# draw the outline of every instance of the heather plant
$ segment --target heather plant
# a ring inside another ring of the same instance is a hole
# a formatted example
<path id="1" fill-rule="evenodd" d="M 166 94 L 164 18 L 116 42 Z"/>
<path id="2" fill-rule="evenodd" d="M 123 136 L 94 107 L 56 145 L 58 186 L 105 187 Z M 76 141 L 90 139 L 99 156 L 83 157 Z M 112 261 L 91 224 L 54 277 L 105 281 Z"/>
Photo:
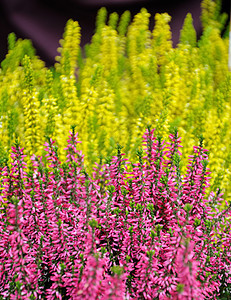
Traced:
<path id="1" fill-rule="evenodd" d="M 181 31 L 179 44 L 173 49 L 169 24 L 171 17 L 167 14 L 156 14 L 154 28 L 150 30 L 149 21 L 150 15 L 146 9 L 142 9 L 131 21 L 128 10 L 119 17 L 115 12 L 108 16 L 105 8 L 100 9 L 97 17 L 95 33 L 90 43 L 82 51 L 80 47 L 80 27 L 77 21 L 69 20 L 59 47 L 55 65 L 49 69 L 36 55 L 30 41 L 17 39 L 13 33 L 9 35 L 9 51 L 5 59 L 1 64 L 0 82 L 1 124 L 0 131 L 1 141 L 0 150 L 3 157 L 7 157 L 15 137 L 19 137 L 29 159 L 30 155 L 42 155 L 44 143 L 47 135 L 57 142 L 61 162 L 66 161 L 64 148 L 67 132 L 72 124 L 77 125 L 79 136 L 83 143 L 81 147 L 87 158 L 86 164 L 91 168 L 98 157 L 109 157 L 118 141 L 124 146 L 129 159 L 134 159 L 137 148 L 141 146 L 141 136 L 148 124 L 156 128 L 158 134 L 166 138 L 171 128 L 178 127 L 184 145 L 182 158 L 186 167 L 188 154 L 200 135 L 204 135 L 206 148 L 210 150 L 210 167 L 212 171 L 211 187 L 208 192 L 221 188 L 225 199 L 230 199 L 230 158 L 231 152 L 230 135 L 230 73 L 228 69 L 228 38 L 221 36 L 228 16 L 220 13 L 220 1 L 202 0 L 202 16 L 203 32 L 198 42 L 191 14 L 187 15 Z M 186 172 L 185 168 L 181 171 Z"/>
<path id="2" fill-rule="evenodd" d="M 210 193 L 209 198 L 204 197 L 209 186 L 210 172 L 208 168 L 208 151 L 203 148 L 203 139 L 201 138 L 198 146 L 193 146 L 193 152 L 189 159 L 186 173 L 182 176 L 180 166 L 182 162 L 181 140 L 176 129 L 171 134 L 166 142 L 149 127 L 143 137 L 143 145 L 137 152 L 137 159 L 132 162 L 125 158 L 122 146 L 118 145 L 116 155 L 95 165 L 91 176 L 87 171 L 83 154 L 80 148 L 80 142 L 73 126 L 65 149 L 66 155 L 65 162 L 60 161 L 56 144 L 50 137 L 45 144 L 44 157 L 32 155 L 30 165 L 17 139 L 11 150 L 11 160 L 3 161 L 0 170 L 1 191 L 0 198 L 0 299 L 220 299 L 228 295 L 230 288 L 230 250 L 231 238 L 230 207 L 227 202 L 224 210 L 220 211 L 219 206 L 223 200 L 219 190 Z"/>

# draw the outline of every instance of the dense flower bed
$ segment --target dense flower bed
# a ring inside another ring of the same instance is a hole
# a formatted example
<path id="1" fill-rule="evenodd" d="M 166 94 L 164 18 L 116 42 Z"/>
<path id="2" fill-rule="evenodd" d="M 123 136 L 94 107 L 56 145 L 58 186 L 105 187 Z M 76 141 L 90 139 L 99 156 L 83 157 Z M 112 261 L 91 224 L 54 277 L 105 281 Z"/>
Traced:
<path id="1" fill-rule="evenodd" d="M 117 146 L 117 155 L 103 164 L 96 164 L 92 177 L 86 171 L 82 152 L 78 150 L 79 142 L 73 126 L 65 151 L 67 160 L 62 164 L 59 159 L 57 145 L 49 138 L 45 145 L 46 160 L 33 155 L 30 170 L 26 167 L 24 151 L 17 141 L 12 149 L 11 158 L 0 171 L 1 186 L 0 209 L 0 299 L 164 299 L 222 299 L 227 299 L 230 285 L 231 236 L 230 207 L 220 212 L 219 207 L 222 200 L 219 190 L 205 198 L 205 192 L 209 185 L 210 172 L 207 167 L 207 151 L 203 147 L 203 141 L 193 148 L 193 154 L 190 156 L 186 174 L 181 176 L 179 165 L 181 160 L 180 145 L 181 141 L 176 130 L 171 135 L 166 143 L 148 127 L 143 138 L 143 147 L 137 151 L 137 161 L 132 163 L 125 158 L 120 145 Z"/>
<path id="2" fill-rule="evenodd" d="M 187 165 L 187 158 L 199 135 L 204 134 L 206 148 L 210 150 L 210 167 L 213 172 L 210 190 L 222 188 L 226 199 L 231 199 L 230 187 L 231 139 L 231 97 L 230 93 L 231 77 L 228 68 L 228 39 L 221 35 L 225 22 L 225 16 L 220 14 L 218 1 L 202 0 L 202 13 L 203 33 L 198 42 L 191 15 L 187 14 L 180 36 L 180 41 L 176 48 L 172 48 L 170 25 L 170 16 L 166 14 L 156 14 L 154 30 L 149 29 L 149 13 L 143 8 L 130 23 L 130 15 L 127 10 L 120 18 L 116 13 L 112 13 L 107 20 L 107 11 L 103 8 L 99 11 L 95 33 L 90 44 L 81 52 L 80 45 L 80 28 L 77 21 L 68 20 L 55 66 L 49 70 L 37 56 L 29 40 L 17 40 L 13 33 L 9 37 L 9 53 L 1 65 L 0 80 L 0 136 L 2 156 L 7 157 L 15 137 L 18 136 L 28 155 L 41 155 L 46 135 L 55 140 L 59 148 L 61 161 L 65 160 L 64 146 L 70 126 L 76 124 L 82 144 L 82 148 L 87 158 L 87 165 L 92 166 L 99 156 L 108 157 L 119 141 L 130 159 L 134 159 L 137 148 L 141 145 L 143 131 L 150 124 L 161 135 L 166 138 L 170 129 L 177 126 L 184 146 L 183 155 L 184 165 Z"/>
<path id="3" fill-rule="evenodd" d="M 0 77 L 0 299 L 155 299 L 228 299 L 231 292 L 231 213 L 230 208 L 231 122 L 231 74 L 228 70 L 228 39 L 222 35 L 226 17 L 220 14 L 220 1 L 202 0 L 202 12 L 203 34 L 198 42 L 191 15 L 187 14 L 180 36 L 180 41 L 176 48 L 172 47 L 169 14 L 156 14 L 154 31 L 149 30 L 149 13 L 143 8 L 130 23 L 130 15 L 127 11 L 120 17 L 113 12 L 107 21 L 107 11 L 103 8 L 99 11 L 95 33 L 90 44 L 82 51 L 79 46 L 80 40 L 80 28 L 77 21 L 68 20 L 55 66 L 49 69 L 36 55 L 29 40 L 17 40 L 14 34 L 9 34 L 9 53 L 1 64 Z M 72 128 L 67 143 L 66 134 Z"/>

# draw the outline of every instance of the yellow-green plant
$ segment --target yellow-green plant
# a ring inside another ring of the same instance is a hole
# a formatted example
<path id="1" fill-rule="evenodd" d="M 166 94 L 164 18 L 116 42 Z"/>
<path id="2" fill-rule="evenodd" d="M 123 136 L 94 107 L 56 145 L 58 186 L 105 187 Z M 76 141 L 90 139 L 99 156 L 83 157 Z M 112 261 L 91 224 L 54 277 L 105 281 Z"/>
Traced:
<path id="1" fill-rule="evenodd" d="M 72 125 L 76 125 L 82 148 L 87 157 L 86 164 L 90 165 L 95 161 L 112 155 L 116 144 L 122 145 L 128 156 L 134 157 L 142 139 L 142 134 L 148 125 L 156 128 L 156 133 L 165 138 L 174 127 L 178 128 L 184 147 L 183 159 L 186 160 L 193 146 L 202 134 L 206 145 L 210 152 L 210 167 L 214 173 L 211 183 L 213 189 L 220 188 L 224 191 L 226 199 L 231 199 L 231 188 L 229 184 L 231 177 L 230 169 L 231 159 L 231 76 L 228 70 L 228 39 L 221 36 L 227 16 L 220 14 L 220 1 L 204 0 L 202 4 L 202 16 L 203 32 L 198 42 L 190 13 L 186 16 L 177 47 L 173 48 L 171 40 L 170 19 L 169 14 L 156 14 L 154 30 L 150 30 L 149 25 L 150 14 L 143 8 L 130 23 L 130 14 L 127 10 L 120 18 L 116 13 L 111 14 L 106 24 L 107 12 L 105 8 L 100 9 L 97 19 L 95 33 L 90 43 L 83 51 L 80 47 L 80 28 L 77 21 L 68 20 L 54 68 L 48 69 L 36 55 L 29 40 L 16 40 L 14 33 L 9 36 L 9 52 L 1 65 L 0 80 L 1 123 L 0 132 L 0 149 L 1 157 L 7 157 L 7 153 L 17 135 L 25 147 L 25 153 L 29 155 L 40 155 L 47 136 L 56 140 L 60 150 L 65 147 L 67 133 Z M 64 160 L 65 150 L 58 154 Z"/>

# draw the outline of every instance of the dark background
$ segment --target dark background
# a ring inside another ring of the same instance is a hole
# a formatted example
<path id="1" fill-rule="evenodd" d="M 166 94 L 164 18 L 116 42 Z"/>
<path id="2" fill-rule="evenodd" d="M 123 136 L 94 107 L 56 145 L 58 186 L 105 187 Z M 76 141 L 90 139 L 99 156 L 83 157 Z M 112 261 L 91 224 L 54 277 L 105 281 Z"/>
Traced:
<path id="1" fill-rule="evenodd" d="M 90 41 L 91 37 L 94 32 L 95 23 L 95 19 L 97 12 L 100 7 L 105 6 L 109 13 L 116 11 L 121 14 L 126 10 L 130 10 L 133 17 L 142 7 L 146 7 L 151 14 L 150 23 L 151 30 L 154 25 L 154 17 L 155 13 L 168 12 L 172 17 L 171 26 L 174 46 L 178 41 L 179 35 L 185 16 L 190 11 L 194 20 L 194 25 L 199 36 L 201 32 L 200 16 L 201 12 L 200 4 L 201 0 L 174 0 L 170 1 L 166 0 L 0 0 L 0 61 L 3 60 L 7 52 L 7 37 L 10 32 L 15 32 L 17 38 L 27 38 L 31 39 L 38 55 L 46 62 L 48 66 L 54 63 L 54 59 L 57 54 L 56 50 L 59 45 L 59 40 L 62 36 L 66 22 L 70 18 L 78 21 L 81 27 L 81 45 L 83 46 Z M 223 0 L 222 11 L 229 12 L 229 0 Z"/>

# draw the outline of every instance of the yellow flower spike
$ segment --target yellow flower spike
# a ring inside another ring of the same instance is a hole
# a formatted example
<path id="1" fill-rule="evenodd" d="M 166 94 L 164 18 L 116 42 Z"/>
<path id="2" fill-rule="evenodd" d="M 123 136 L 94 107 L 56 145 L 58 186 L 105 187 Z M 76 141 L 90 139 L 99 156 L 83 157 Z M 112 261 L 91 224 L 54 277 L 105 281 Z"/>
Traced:
<path id="1" fill-rule="evenodd" d="M 165 81 L 165 88 L 166 92 L 169 96 L 169 101 L 168 105 L 169 109 L 169 122 L 173 121 L 173 118 L 181 117 L 183 113 L 186 103 L 185 104 L 187 97 L 187 91 L 185 88 L 185 84 L 181 77 L 179 73 L 179 67 L 174 63 L 176 62 L 172 61 L 170 63 L 166 65 L 165 74 L 166 72 Z"/>
<path id="2" fill-rule="evenodd" d="M 108 24 L 108 26 L 115 30 L 116 30 L 117 26 L 117 25 L 119 18 L 118 14 L 115 12 L 111 14 L 110 13 Z"/>
<path id="3" fill-rule="evenodd" d="M 34 81 L 33 72 L 31 64 L 31 60 L 30 60 L 29 56 L 25 55 L 23 62 L 24 78 L 25 86 L 26 90 L 31 94 L 34 89 Z"/>
<path id="4" fill-rule="evenodd" d="M 22 99 L 23 106 L 24 124 L 24 128 L 25 150 L 26 154 L 30 156 L 33 154 L 37 155 L 41 155 L 42 147 L 42 143 L 41 126 L 39 108 L 40 106 L 38 100 L 38 94 L 35 89 L 34 84 L 33 72 L 30 59 L 28 56 L 25 56 L 23 60 L 25 87 L 24 93 Z"/>
<path id="5" fill-rule="evenodd" d="M 24 109 L 24 131 L 25 149 L 25 153 L 29 155 L 30 156 L 33 154 L 37 155 L 41 155 L 41 153 L 43 145 L 42 144 L 41 127 L 42 122 L 40 122 L 39 109 L 39 105 L 37 97 L 39 95 L 34 91 L 29 92 L 29 94 L 26 90 L 25 93 L 23 97 Z"/>
<path id="6" fill-rule="evenodd" d="M 224 80 L 225 80 L 225 75 L 227 72 L 227 68 L 228 68 L 227 64 L 228 58 L 228 54 L 227 49 L 228 45 L 227 41 L 223 40 L 222 39 L 217 30 L 213 30 L 211 34 L 211 40 L 213 59 L 215 63 L 214 80 L 215 84 Z"/>
<path id="7" fill-rule="evenodd" d="M 93 61 L 98 61 L 98 58 L 100 54 L 99 50 L 102 40 L 102 28 L 106 25 L 107 11 L 105 7 L 101 7 L 103 8 L 99 9 L 96 19 L 96 26 L 95 33 L 92 38 L 91 44 L 88 46 L 87 51 L 87 57 Z"/>
<path id="8" fill-rule="evenodd" d="M 86 151 L 85 154 L 87 158 L 91 157 L 90 151 L 88 147 L 90 146 L 91 152 L 95 152 L 96 143 L 96 139 L 93 144 L 92 140 L 95 133 L 93 134 L 92 132 L 94 128 L 93 123 L 94 116 L 98 98 L 98 94 L 97 90 L 93 87 L 89 86 L 89 88 L 86 88 L 84 94 L 83 92 L 80 101 L 80 111 L 78 119 L 76 125 L 77 123 L 76 131 L 80 132 L 79 133 L 79 137 L 82 142 L 81 146 L 83 151 Z"/>
<path id="9" fill-rule="evenodd" d="M 54 98 L 49 97 L 42 100 L 43 102 L 45 112 L 44 114 L 44 118 L 45 118 L 44 122 L 46 125 L 44 131 L 45 136 L 47 136 L 50 138 L 54 139 L 55 125 L 55 117 L 57 113 L 58 108 L 57 105 L 57 100 Z"/>
<path id="10" fill-rule="evenodd" d="M 58 100 L 51 98 L 48 100 L 52 102 L 52 109 L 48 115 L 48 121 L 50 117 L 50 125 L 48 122 L 47 126 L 51 125 L 51 130 L 59 148 L 59 155 L 61 160 L 64 161 L 66 154 L 63 148 L 66 144 L 67 136 L 70 130 L 72 125 L 79 125 L 81 122 L 79 114 L 80 110 L 80 105 L 79 100 L 77 96 L 77 92 L 75 83 L 76 79 L 75 79 L 74 75 L 61 75 L 60 78 L 62 97 L 64 97 L 66 103 L 62 103 L 61 108 L 56 105 Z"/>
<path id="11" fill-rule="evenodd" d="M 0 129 L 1 145 L 8 145 L 8 150 L 10 150 L 9 143 L 10 145 L 10 141 L 8 131 L 8 126 L 10 110 L 9 96 L 8 92 L 6 88 L 2 89 L 0 97 L 0 111 L 1 115 L 0 120 Z"/>
<path id="12" fill-rule="evenodd" d="M 226 13 L 220 13 L 221 11 L 221 1 L 207 0 L 203 0 L 201 3 L 202 14 L 201 15 L 201 20 L 203 28 L 204 29 L 207 27 L 213 27 L 219 29 L 220 31 L 224 29 L 223 28 L 226 22 L 228 17 Z"/>
<path id="13" fill-rule="evenodd" d="M 62 74 L 68 75 L 74 74 L 77 66 L 77 60 L 78 54 L 80 50 L 80 27 L 77 21 L 74 21 L 71 19 L 67 22 L 63 38 L 60 42 L 61 46 L 58 50 L 60 54 L 61 55 L 55 58 L 59 62 L 54 66 L 56 66 L 56 70 Z M 69 67 L 66 65 L 69 64 Z"/>
<path id="14" fill-rule="evenodd" d="M 100 47 L 100 51 L 101 55 L 100 63 L 103 67 L 105 77 L 109 76 L 111 71 L 115 71 L 117 69 L 118 59 L 118 46 L 119 42 L 118 38 L 117 33 L 115 30 L 108 26 L 105 26 L 102 30 L 102 42 Z"/>
<path id="15" fill-rule="evenodd" d="M 195 47 L 197 43 L 197 36 L 196 31 L 193 25 L 193 21 L 192 16 L 189 12 L 186 16 L 182 29 L 180 33 L 180 44 L 187 45 L 192 46 L 190 47 Z"/>
<path id="16" fill-rule="evenodd" d="M 125 36 L 128 28 L 128 26 L 130 22 L 131 17 L 131 13 L 129 11 L 125 11 L 120 18 L 120 19 L 118 27 L 118 32 L 120 36 Z"/>
<path id="17" fill-rule="evenodd" d="M 145 81 L 143 74 L 147 69 L 150 63 L 151 59 L 151 34 L 148 28 L 149 26 L 149 19 L 150 15 L 146 9 L 141 9 L 140 13 L 135 16 L 133 21 L 131 25 L 129 26 L 127 35 L 128 59 L 128 89 L 129 95 L 125 98 L 128 100 L 124 104 L 130 117 L 133 118 L 139 116 L 139 112 L 136 108 L 141 107 L 145 98 L 151 94 L 151 88 Z"/>
<path id="18" fill-rule="evenodd" d="M 169 107 L 168 96 L 163 95 L 163 106 L 161 111 L 157 116 L 155 123 L 156 135 L 157 135 L 161 136 L 164 141 L 168 136 L 169 134 L 169 121 L 168 123 Z"/>
<path id="19" fill-rule="evenodd" d="M 96 33 L 99 33 L 101 30 L 106 24 L 105 22 L 106 22 L 107 15 L 107 11 L 105 7 L 103 7 L 99 9 L 96 20 Z"/>
<path id="20" fill-rule="evenodd" d="M 53 75 L 51 71 L 51 70 L 48 69 L 46 73 L 46 82 L 45 80 L 46 88 L 45 86 L 47 97 L 52 97 L 53 95 L 53 82 L 54 80 Z"/>
<path id="21" fill-rule="evenodd" d="M 130 21 L 131 15 L 129 11 L 125 11 L 120 18 L 118 28 L 117 28 L 119 39 L 118 48 L 118 52 L 119 68 L 121 65 L 123 69 L 126 59 L 125 54 L 126 56 L 126 45 L 127 39 L 126 35 Z"/>
<path id="22" fill-rule="evenodd" d="M 61 75 L 60 78 L 61 79 L 62 91 L 65 98 L 67 104 L 65 113 L 65 109 L 63 113 L 64 118 L 68 118 L 63 121 L 70 127 L 70 126 L 76 124 L 78 117 L 78 111 L 80 110 L 80 106 L 79 101 L 77 96 L 77 92 L 75 84 L 75 77 L 72 75 L 68 77 L 64 75 Z"/>
<path id="23" fill-rule="evenodd" d="M 59 110 L 57 110 L 57 114 L 54 117 L 55 128 L 54 135 L 54 139 L 58 148 L 58 154 L 61 161 L 64 162 L 66 159 L 66 153 L 64 149 L 67 143 L 67 131 L 69 134 L 70 128 L 70 127 L 68 128 L 64 122 L 62 115 Z"/>
<path id="24" fill-rule="evenodd" d="M 172 48 L 172 44 L 171 37 L 172 37 L 169 24 L 171 18 L 167 13 L 159 14 L 157 13 L 155 16 L 155 26 L 153 32 L 152 31 L 153 40 L 152 44 L 153 48 L 153 53 L 157 58 L 158 65 L 162 66 L 163 65 L 167 62 L 167 57 Z"/>
<path id="25" fill-rule="evenodd" d="M 149 28 L 149 19 L 150 15 L 147 11 L 147 10 L 143 8 L 134 18 L 134 19 L 131 25 L 129 26 L 127 35 L 128 51 L 128 57 L 130 61 L 132 74 L 135 78 L 136 74 L 135 73 L 138 62 L 139 64 L 140 59 L 140 55 L 145 54 L 146 49 L 151 48 L 151 34 L 148 28 Z M 144 57 L 142 58 L 149 59 L 149 57 L 142 56 Z"/>

